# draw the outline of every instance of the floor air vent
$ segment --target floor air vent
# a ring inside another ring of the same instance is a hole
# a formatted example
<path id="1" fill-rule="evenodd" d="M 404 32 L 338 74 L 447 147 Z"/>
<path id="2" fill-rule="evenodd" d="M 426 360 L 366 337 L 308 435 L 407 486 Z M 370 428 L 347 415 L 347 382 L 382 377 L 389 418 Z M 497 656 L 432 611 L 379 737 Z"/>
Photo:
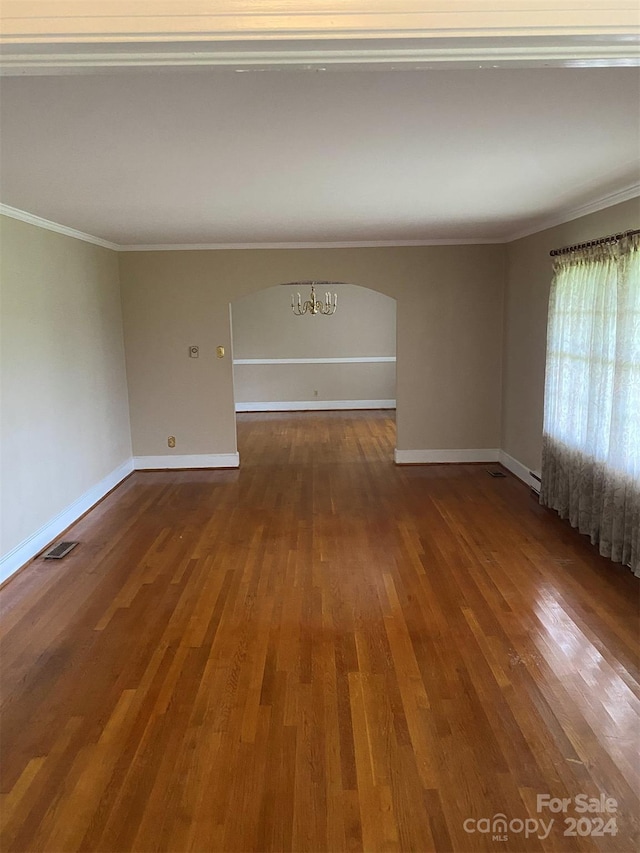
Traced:
<path id="1" fill-rule="evenodd" d="M 498 478 L 502 478 L 506 477 L 505 473 L 499 470 L 489 470 L 488 472 L 491 477 Z"/>
<path id="2" fill-rule="evenodd" d="M 60 543 L 54 547 L 44 555 L 44 559 L 60 559 L 64 557 L 75 547 L 79 544 L 77 541 L 66 541 Z"/>

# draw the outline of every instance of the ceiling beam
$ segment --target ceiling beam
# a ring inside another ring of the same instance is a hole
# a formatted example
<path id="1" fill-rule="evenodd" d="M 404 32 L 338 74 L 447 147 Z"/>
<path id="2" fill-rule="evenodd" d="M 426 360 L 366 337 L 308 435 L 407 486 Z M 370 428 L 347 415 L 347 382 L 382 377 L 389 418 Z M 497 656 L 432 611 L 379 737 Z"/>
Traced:
<path id="1" fill-rule="evenodd" d="M 403 0 L 305 0 L 236 0 L 128 0 L 4 0 L 0 8 L 0 60 L 4 74 L 50 73 L 112 68 L 214 65 L 240 70 L 257 67 L 310 68 L 389 66 L 407 67 L 512 67 L 640 64 L 640 8 L 635 0 Z"/>

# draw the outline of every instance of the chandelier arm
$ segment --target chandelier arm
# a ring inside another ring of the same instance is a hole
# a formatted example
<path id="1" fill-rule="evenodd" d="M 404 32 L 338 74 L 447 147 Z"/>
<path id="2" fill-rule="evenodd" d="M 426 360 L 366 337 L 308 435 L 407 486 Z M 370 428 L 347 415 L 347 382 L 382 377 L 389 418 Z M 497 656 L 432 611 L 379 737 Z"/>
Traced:
<path id="1" fill-rule="evenodd" d="M 325 291 L 323 301 L 317 298 L 315 287 L 315 282 L 309 282 L 311 286 L 310 298 L 303 303 L 299 292 L 296 299 L 292 294 L 291 303 L 292 312 L 297 316 L 309 313 L 314 316 L 318 314 L 329 316 L 335 314 L 337 306 L 337 293 L 332 294 L 330 291 Z M 327 282 L 321 282 L 326 284 Z"/>

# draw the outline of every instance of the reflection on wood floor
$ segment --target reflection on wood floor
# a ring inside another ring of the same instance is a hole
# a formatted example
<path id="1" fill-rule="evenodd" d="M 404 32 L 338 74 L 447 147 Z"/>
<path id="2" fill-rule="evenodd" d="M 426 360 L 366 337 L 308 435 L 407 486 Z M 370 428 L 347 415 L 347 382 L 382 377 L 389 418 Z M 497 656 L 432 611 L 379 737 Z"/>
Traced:
<path id="1" fill-rule="evenodd" d="M 534 501 L 516 478 L 491 479 L 484 465 L 393 466 L 395 426 L 389 412 L 244 414 L 238 418 L 241 471 L 138 472 L 69 531 L 81 544 L 59 564 L 36 560 L 2 590 L 2 849 L 6 851 L 438 851 L 629 851 L 637 842 L 638 737 L 637 582 L 629 570 L 601 559 L 586 540 Z M 580 814 L 574 798 L 605 796 L 616 800 L 616 812 Z M 537 811 L 537 795 L 570 799 L 564 812 Z M 488 821 L 500 812 L 508 829 Z"/>

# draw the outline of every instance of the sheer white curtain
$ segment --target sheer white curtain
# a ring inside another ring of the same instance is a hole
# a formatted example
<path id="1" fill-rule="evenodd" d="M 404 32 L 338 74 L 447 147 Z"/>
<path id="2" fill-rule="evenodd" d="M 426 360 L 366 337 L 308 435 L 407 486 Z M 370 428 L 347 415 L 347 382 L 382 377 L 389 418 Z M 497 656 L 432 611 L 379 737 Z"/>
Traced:
<path id="1" fill-rule="evenodd" d="M 598 545 L 601 554 L 628 565 L 640 576 L 640 236 L 634 235 L 612 243 L 556 257 L 550 299 L 547 351 L 541 502 L 554 509 Z"/>

